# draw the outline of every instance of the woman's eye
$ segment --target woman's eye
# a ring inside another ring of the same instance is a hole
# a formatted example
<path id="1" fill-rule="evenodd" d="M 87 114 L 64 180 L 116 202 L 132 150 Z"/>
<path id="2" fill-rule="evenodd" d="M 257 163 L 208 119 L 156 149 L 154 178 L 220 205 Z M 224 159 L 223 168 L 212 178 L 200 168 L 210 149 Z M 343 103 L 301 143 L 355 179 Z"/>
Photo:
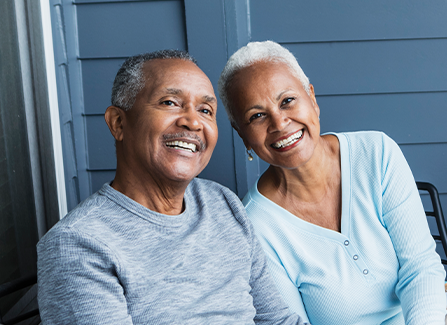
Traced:
<path id="1" fill-rule="evenodd" d="M 170 100 L 166 100 L 161 103 L 168 106 L 173 106 L 176 104 L 172 101 Z"/>
<path id="2" fill-rule="evenodd" d="M 290 97 L 285 99 L 284 99 L 281 104 L 282 105 L 286 105 L 290 103 L 296 99 L 292 97 Z"/>
<path id="3" fill-rule="evenodd" d="M 249 118 L 249 122 L 253 122 L 252 121 L 259 118 L 263 116 L 263 113 L 257 113 L 253 115 Z"/>

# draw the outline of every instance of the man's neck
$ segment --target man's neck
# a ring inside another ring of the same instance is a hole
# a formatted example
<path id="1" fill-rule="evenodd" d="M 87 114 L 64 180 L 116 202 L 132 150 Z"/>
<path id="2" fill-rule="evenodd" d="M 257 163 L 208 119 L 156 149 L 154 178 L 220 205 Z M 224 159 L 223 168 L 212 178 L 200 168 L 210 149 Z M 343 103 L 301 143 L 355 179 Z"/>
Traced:
<path id="1" fill-rule="evenodd" d="M 163 214 L 170 215 L 178 215 L 184 211 L 184 194 L 189 183 L 182 182 L 162 181 L 157 181 L 149 175 L 145 177 L 139 177 L 133 173 L 122 172 L 121 168 L 117 168 L 117 170 L 114 181 L 111 185 L 114 189 L 122 193 L 138 203 L 153 211 Z"/>

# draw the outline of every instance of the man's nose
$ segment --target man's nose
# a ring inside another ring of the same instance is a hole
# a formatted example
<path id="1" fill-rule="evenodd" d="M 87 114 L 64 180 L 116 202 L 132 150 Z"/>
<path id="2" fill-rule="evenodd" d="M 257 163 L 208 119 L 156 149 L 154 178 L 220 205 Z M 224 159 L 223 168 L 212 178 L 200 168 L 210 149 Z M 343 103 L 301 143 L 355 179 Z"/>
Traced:
<path id="1" fill-rule="evenodd" d="M 199 116 L 199 112 L 193 107 L 186 107 L 183 112 L 177 121 L 177 126 L 193 131 L 198 131 L 202 129 L 202 124 Z"/>
<path id="2" fill-rule="evenodd" d="M 270 114 L 270 124 L 268 127 L 268 132 L 271 133 L 283 130 L 290 122 L 290 120 L 285 111 L 275 111 Z"/>

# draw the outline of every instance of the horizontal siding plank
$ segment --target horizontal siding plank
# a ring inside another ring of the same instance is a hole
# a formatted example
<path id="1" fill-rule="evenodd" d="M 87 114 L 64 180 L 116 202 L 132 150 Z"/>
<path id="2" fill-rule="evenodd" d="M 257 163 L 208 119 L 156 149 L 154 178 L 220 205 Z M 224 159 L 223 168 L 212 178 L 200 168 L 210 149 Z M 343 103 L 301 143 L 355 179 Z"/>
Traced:
<path id="1" fill-rule="evenodd" d="M 258 0 L 250 2 L 250 12 L 252 39 L 257 40 L 273 39 L 279 42 L 292 42 L 354 40 L 414 38 L 447 37 L 447 2 L 443 0 L 433 0 L 426 2 L 417 0 L 399 1 L 380 0 L 376 1 L 358 1 L 354 0 L 338 1 L 317 0 L 311 1 L 293 1 Z"/>
<path id="2" fill-rule="evenodd" d="M 444 115 L 447 110 L 447 92 L 437 93 L 412 93 L 344 96 L 318 96 L 319 88 L 315 88 L 317 95 L 317 102 L 320 108 L 321 132 L 340 132 L 370 130 L 376 130 L 385 132 L 397 142 L 401 144 L 416 143 L 426 143 L 447 142 L 446 120 L 438 118 Z"/>
<path id="3" fill-rule="evenodd" d="M 317 90 L 317 94 L 324 95 L 385 93 L 406 92 L 447 91 L 447 39 L 427 40 L 394 41 L 354 42 L 330 43 L 290 44 L 285 45 L 297 58 L 304 71 Z"/>
<path id="4" fill-rule="evenodd" d="M 132 55 L 167 48 L 186 49 L 186 42 L 185 21 L 182 1 L 146 1 L 145 2 L 111 3 L 86 5 L 77 7 L 80 58 L 126 57 Z"/>
<path id="5" fill-rule="evenodd" d="M 84 101 L 84 110 L 85 114 L 103 114 L 108 106 L 111 105 L 111 93 L 114 79 L 116 74 L 124 60 L 125 59 L 103 59 L 99 60 L 83 60 L 82 65 Z"/>

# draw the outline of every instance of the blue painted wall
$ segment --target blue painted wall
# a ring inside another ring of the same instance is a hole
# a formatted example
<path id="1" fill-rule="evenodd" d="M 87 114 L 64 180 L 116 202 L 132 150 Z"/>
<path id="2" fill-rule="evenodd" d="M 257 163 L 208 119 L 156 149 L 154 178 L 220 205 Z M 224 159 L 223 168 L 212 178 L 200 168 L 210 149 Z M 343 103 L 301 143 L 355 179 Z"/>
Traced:
<path id="1" fill-rule="evenodd" d="M 447 2 L 443 0 L 393 2 L 382 0 L 372 2 L 353 0 L 334 1 L 326 0 L 303 1 L 291 0 L 173 0 L 143 1 L 109 0 L 50 0 L 52 5 L 53 34 L 55 41 L 66 178 L 70 209 L 113 177 L 116 163 L 112 138 L 103 119 L 103 114 L 110 101 L 110 91 L 114 76 L 120 64 L 129 55 L 166 48 L 186 49 L 198 59 L 199 65 L 209 76 L 215 87 L 220 73 L 228 57 L 241 46 L 250 41 L 272 39 L 289 48 L 295 55 L 314 86 L 321 111 L 322 131 L 382 130 L 399 143 L 414 173 L 416 179 L 433 183 L 439 189 L 443 205 L 447 210 L 447 133 L 445 125 L 447 120 Z M 219 141 L 210 164 L 200 176 L 216 180 L 237 192 L 241 197 L 267 165 L 257 160 L 248 164 L 242 143 L 227 121 L 223 107 L 218 110 Z"/>

